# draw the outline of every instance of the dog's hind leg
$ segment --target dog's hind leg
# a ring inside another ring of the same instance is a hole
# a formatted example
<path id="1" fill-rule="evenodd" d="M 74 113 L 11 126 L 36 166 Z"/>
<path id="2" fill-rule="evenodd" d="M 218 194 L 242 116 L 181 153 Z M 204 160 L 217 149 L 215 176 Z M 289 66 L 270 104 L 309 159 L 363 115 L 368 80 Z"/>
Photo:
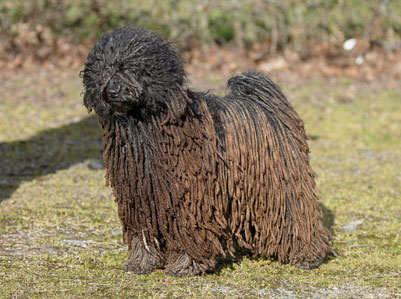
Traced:
<path id="1" fill-rule="evenodd" d="M 163 257 L 159 254 L 157 250 L 148 244 L 143 244 L 137 237 L 133 237 L 131 243 L 131 249 L 129 253 L 128 261 L 125 265 L 125 269 L 127 272 L 131 272 L 135 274 L 144 274 L 152 272 L 153 270 L 163 268 L 165 261 Z"/>
<path id="2" fill-rule="evenodd" d="M 299 240 L 300 246 L 292 246 L 295 248 L 291 255 L 291 264 L 304 269 L 312 269 L 317 267 L 324 262 L 326 256 L 328 251 L 328 241 L 329 243 L 328 234 L 323 227 L 317 227 L 311 233 L 310 241 L 303 240 Z"/>
<path id="3" fill-rule="evenodd" d="M 181 252 L 181 253 L 169 258 L 169 262 L 165 267 L 165 272 L 167 275 L 179 277 L 190 276 L 194 276 L 204 274 L 208 268 L 205 264 L 197 262 L 185 252 Z"/>

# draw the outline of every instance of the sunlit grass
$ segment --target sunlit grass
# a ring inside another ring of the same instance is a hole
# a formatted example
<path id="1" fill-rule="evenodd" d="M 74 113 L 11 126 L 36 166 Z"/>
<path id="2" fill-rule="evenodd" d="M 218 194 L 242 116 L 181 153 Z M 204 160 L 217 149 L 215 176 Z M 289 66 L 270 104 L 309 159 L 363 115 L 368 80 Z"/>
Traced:
<path id="1" fill-rule="evenodd" d="M 362 297 L 370 294 L 379 297 L 389 298 L 401 293 L 401 237 L 400 226 L 401 204 L 401 89 L 389 90 L 378 87 L 367 90 L 357 90 L 352 101 L 341 101 L 342 91 L 357 83 L 342 80 L 329 85 L 319 80 L 301 84 L 295 83 L 284 88 L 294 106 L 305 121 L 307 131 L 310 136 L 311 162 L 317 174 L 317 182 L 321 191 L 321 203 L 325 212 L 326 222 L 333 234 L 332 250 L 336 252 L 320 268 L 309 271 L 271 261 L 250 257 L 220 266 L 218 273 L 192 278 L 172 278 L 158 272 L 142 276 L 135 276 L 123 271 L 122 266 L 127 256 L 127 250 L 122 242 L 121 229 L 111 191 L 104 183 L 105 170 L 92 167 L 101 160 L 101 132 L 93 118 L 89 118 L 81 103 L 79 77 L 71 75 L 64 80 L 58 81 L 51 74 L 43 79 L 23 81 L 30 86 L 13 98 L 0 84 L 3 97 L 0 109 L 0 153 L 3 160 L 0 169 L 0 297 L 58 298 L 95 297 L 215 298 L 230 297 L 243 298 L 264 297 Z M 346 233 L 343 226 L 358 220 L 355 230 Z M 21 79 L 16 80 L 11 85 L 21 86 Z"/>

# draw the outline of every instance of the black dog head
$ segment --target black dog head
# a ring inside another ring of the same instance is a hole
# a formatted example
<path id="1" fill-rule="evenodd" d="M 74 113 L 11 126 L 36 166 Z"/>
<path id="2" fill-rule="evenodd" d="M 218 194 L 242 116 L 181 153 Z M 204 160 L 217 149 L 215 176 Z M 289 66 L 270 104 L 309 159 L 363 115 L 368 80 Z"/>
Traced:
<path id="1" fill-rule="evenodd" d="M 110 33 L 103 35 L 99 41 L 88 55 L 84 70 L 80 73 L 84 84 L 84 103 L 90 112 L 93 108 L 100 119 L 107 119 L 112 114 L 124 118 L 130 116 L 136 118 L 146 119 L 150 115 L 164 111 L 169 105 L 168 101 L 176 88 L 183 85 L 186 79 L 181 58 L 172 47 L 170 43 L 159 36 L 144 29 L 132 27 L 120 27 Z"/>

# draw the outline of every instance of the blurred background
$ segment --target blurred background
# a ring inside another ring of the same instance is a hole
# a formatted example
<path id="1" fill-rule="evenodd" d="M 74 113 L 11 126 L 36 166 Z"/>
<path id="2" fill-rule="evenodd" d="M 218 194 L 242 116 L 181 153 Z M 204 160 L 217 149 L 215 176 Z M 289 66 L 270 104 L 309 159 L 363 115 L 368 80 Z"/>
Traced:
<path id="1" fill-rule="evenodd" d="M 198 1 L 182 0 L 151 0 L 147 1 L 129 0 L 114 2 L 103 0 L 35 0 L 31 1 L 15 0 L 0 0 L 0 34 L 2 42 L 0 46 L 1 64 L 7 68 L 24 67 L 37 63 L 45 64 L 51 62 L 61 65 L 81 65 L 91 45 L 105 32 L 122 25 L 131 24 L 141 26 L 158 32 L 171 40 L 175 40 L 188 63 L 201 61 L 200 65 L 206 64 L 235 71 L 244 67 L 259 67 L 263 70 L 270 71 L 287 67 L 295 62 L 322 58 L 343 69 L 357 65 L 362 74 L 355 69 L 347 70 L 351 75 L 372 78 L 374 74 L 365 69 L 369 66 L 390 72 L 400 72 L 400 63 L 394 65 L 395 56 L 401 49 L 401 1 L 397 0 L 256 0 L 203 0 Z M 331 74 L 339 71 L 335 68 L 328 68 L 320 61 L 322 69 L 314 70 Z M 286 60 L 274 58 L 278 55 L 283 56 Z M 221 50 L 224 54 L 219 56 L 216 52 Z"/>

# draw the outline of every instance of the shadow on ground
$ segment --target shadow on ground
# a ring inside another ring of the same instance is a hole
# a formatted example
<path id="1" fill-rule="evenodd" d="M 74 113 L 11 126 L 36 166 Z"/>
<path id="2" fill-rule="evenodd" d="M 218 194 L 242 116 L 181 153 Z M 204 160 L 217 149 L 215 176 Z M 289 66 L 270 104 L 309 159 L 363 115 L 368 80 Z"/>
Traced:
<path id="1" fill-rule="evenodd" d="M 320 202 L 319 201 L 319 205 L 323 213 L 324 221 L 324 225 L 330 232 L 332 236 L 333 238 L 334 236 L 334 232 L 333 228 L 335 220 L 335 216 L 332 211 Z"/>
<path id="2" fill-rule="evenodd" d="M 101 131 L 94 116 L 89 116 L 79 121 L 62 126 L 57 128 L 45 130 L 28 139 L 0 143 L 0 155 L 1 159 L 0 168 L 0 203 L 9 198 L 22 182 L 31 180 L 66 168 L 89 159 L 89 167 L 94 168 L 103 168 L 101 154 L 102 148 Z"/>

